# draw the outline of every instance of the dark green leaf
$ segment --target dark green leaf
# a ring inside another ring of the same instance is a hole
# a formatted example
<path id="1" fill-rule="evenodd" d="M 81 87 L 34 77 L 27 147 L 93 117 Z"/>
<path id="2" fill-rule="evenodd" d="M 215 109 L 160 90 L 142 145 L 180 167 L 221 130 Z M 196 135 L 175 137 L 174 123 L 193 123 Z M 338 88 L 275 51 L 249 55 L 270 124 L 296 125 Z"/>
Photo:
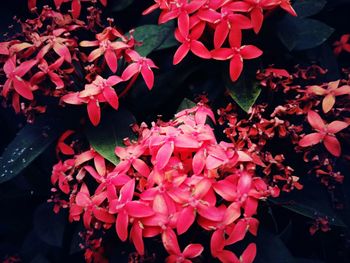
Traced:
<path id="1" fill-rule="evenodd" d="M 67 220 L 66 215 L 62 210 L 59 214 L 54 213 L 53 209 L 53 205 L 44 203 L 38 206 L 34 214 L 33 221 L 34 227 L 34 231 L 39 238 L 46 243 L 53 246 L 60 247 L 62 246 L 65 227 Z"/>
<path id="2" fill-rule="evenodd" d="M 154 50 L 159 49 L 169 48 L 168 47 L 174 46 L 178 43 L 170 38 L 174 31 L 174 24 L 172 21 L 165 24 L 159 25 L 144 25 L 136 28 L 133 34 L 135 39 L 139 42 L 141 42 L 141 45 L 135 48 L 142 56 L 146 56 Z"/>
<path id="3" fill-rule="evenodd" d="M 124 9 L 132 4 L 134 0 L 118 0 L 116 1 L 112 1 L 111 5 L 111 7 L 112 5 L 111 10 L 115 12 L 120 11 Z"/>
<path id="4" fill-rule="evenodd" d="M 40 254 L 39 254 L 29 263 L 50 263 L 50 262 L 44 255 Z"/>
<path id="5" fill-rule="evenodd" d="M 96 127 L 90 125 L 86 132 L 87 137 L 92 147 L 100 154 L 109 161 L 116 165 L 119 161 L 114 152 L 116 146 L 120 146 L 124 145 L 122 140 L 127 137 L 132 138 L 134 135 L 130 126 L 132 124 L 136 122 L 136 121 L 132 113 L 125 109 L 119 107 L 118 111 L 114 111 L 106 114 L 102 117 L 101 123 Z"/>
<path id="6" fill-rule="evenodd" d="M 174 34 L 169 34 L 168 36 L 162 44 L 157 48 L 154 50 L 161 50 L 173 47 L 178 45 L 180 43 L 175 39 Z"/>
<path id="7" fill-rule="evenodd" d="M 312 48 L 320 45 L 326 41 L 330 37 L 334 31 L 334 29 L 323 23 L 319 21 L 311 19 L 300 19 L 296 24 L 298 34 L 298 38 L 295 45 L 294 50 L 303 50 Z"/>
<path id="8" fill-rule="evenodd" d="M 278 236 L 267 229 L 260 227 L 257 240 L 257 254 L 256 258 L 254 262 L 257 263 L 263 263 L 267 262 L 272 263 L 295 263 L 293 257 L 288 249 L 283 242 Z"/>
<path id="9" fill-rule="evenodd" d="M 295 263 L 325 263 L 322 261 L 314 259 L 300 258 L 296 258 L 294 259 Z"/>
<path id="10" fill-rule="evenodd" d="M 42 153 L 60 134 L 62 128 L 59 124 L 59 121 L 46 115 L 36 120 L 34 124 L 28 124 L 20 130 L 14 139 L 5 150 L 0 158 L 0 183 L 5 182 L 15 177 Z"/>
<path id="11" fill-rule="evenodd" d="M 319 21 L 312 19 L 304 19 L 292 17 L 286 17 L 279 23 L 278 30 L 278 35 L 281 41 L 290 51 L 295 50 L 303 50 L 313 48 L 320 45 L 326 41 L 331 35 L 334 31 L 334 29 L 323 23 Z"/>
<path id="12" fill-rule="evenodd" d="M 186 98 L 184 98 L 184 99 L 179 106 L 177 110 L 177 112 L 179 112 L 183 110 L 191 108 L 195 106 L 197 106 L 195 105 L 197 104 L 192 101 Z"/>
<path id="13" fill-rule="evenodd" d="M 326 0 L 297 0 L 293 5 L 293 7 L 295 10 L 299 18 L 308 17 L 314 15 L 318 13 L 323 9 L 327 2 Z"/>
<path id="14" fill-rule="evenodd" d="M 243 74 L 240 79 L 237 81 L 233 83 L 230 81 L 227 82 L 226 86 L 232 99 L 246 112 L 250 111 L 249 110 L 254 104 L 259 96 L 261 92 L 261 88 L 259 86 L 257 82 L 254 82 L 247 79 L 246 79 Z"/>
<path id="15" fill-rule="evenodd" d="M 286 208 L 294 212 L 302 215 L 309 218 L 315 219 L 319 217 L 328 217 L 330 224 L 342 227 L 347 227 L 344 223 L 339 217 L 333 208 L 331 203 L 329 199 L 329 195 L 327 191 L 321 186 L 317 184 L 317 182 L 312 181 L 304 184 L 304 188 L 300 191 L 296 191 L 286 194 L 282 195 L 278 198 L 273 198 L 269 200 L 272 202 L 281 205 Z"/>

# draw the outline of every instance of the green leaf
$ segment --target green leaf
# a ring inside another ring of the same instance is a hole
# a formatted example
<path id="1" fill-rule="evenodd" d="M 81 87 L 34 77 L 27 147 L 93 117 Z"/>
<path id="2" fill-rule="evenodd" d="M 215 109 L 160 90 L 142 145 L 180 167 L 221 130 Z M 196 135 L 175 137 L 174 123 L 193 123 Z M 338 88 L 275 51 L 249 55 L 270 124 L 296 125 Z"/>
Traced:
<path id="1" fill-rule="evenodd" d="M 290 193 L 284 194 L 277 198 L 273 198 L 269 199 L 273 204 L 281 205 L 285 208 L 291 211 L 312 219 L 315 219 L 319 217 L 328 217 L 329 223 L 332 225 L 343 227 L 347 227 L 344 223 L 333 208 L 327 191 L 323 187 L 313 180 L 309 182 L 304 183 L 304 188 L 299 191 L 294 191 Z"/>
<path id="2" fill-rule="evenodd" d="M 0 158 L 0 183 L 10 180 L 16 176 L 39 156 L 60 134 L 62 127 L 57 119 L 50 117 L 46 115 L 36 120 L 34 124 L 28 124 L 20 130 L 12 142 L 7 147 Z"/>
<path id="3" fill-rule="evenodd" d="M 295 10 L 299 18 L 307 17 L 312 16 L 320 12 L 324 7 L 327 3 L 327 1 L 325 0 L 297 0 L 293 5 L 293 7 Z"/>
<path id="4" fill-rule="evenodd" d="M 246 79 L 244 75 L 242 75 L 237 81 L 233 83 L 230 81 L 227 82 L 226 87 L 228 90 L 229 94 L 234 101 L 246 112 L 248 112 L 250 108 L 254 105 L 259 96 L 261 92 L 261 88 L 259 86 L 257 82 L 254 82 L 250 80 Z"/>
<path id="5" fill-rule="evenodd" d="M 141 42 L 141 45 L 136 47 L 135 50 L 141 54 L 139 55 L 146 56 L 154 50 L 168 48 L 177 44 L 177 42 L 172 40 L 171 37 L 175 29 L 175 25 L 174 25 L 173 21 L 168 22 L 168 23 L 160 25 L 144 25 L 136 28 L 133 34 L 136 41 Z"/>
<path id="6" fill-rule="evenodd" d="M 175 38 L 174 34 L 169 34 L 167 38 L 165 40 L 159 47 L 155 49 L 156 51 L 165 49 L 173 47 L 178 45 L 179 43 Z"/>
<path id="7" fill-rule="evenodd" d="M 179 112 L 186 109 L 192 108 L 196 106 L 196 105 L 197 104 L 192 101 L 186 98 L 185 97 L 179 106 L 177 110 L 177 112 Z"/>
<path id="8" fill-rule="evenodd" d="M 115 12 L 120 11 L 126 8 L 132 4 L 134 0 L 118 0 L 113 2 L 112 1 L 112 6 L 111 10 Z"/>
<path id="9" fill-rule="evenodd" d="M 295 50 L 303 50 L 313 48 L 318 46 L 325 42 L 332 34 L 334 31 L 334 29 L 323 23 L 319 21 L 312 19 L 306 19 L 298 18 L 287 16 L 279 24 L 277 33 L 281 41 L 290 51 Z"/>
<path id="10" fill-rule="evenodd" d="M 116 165 L 120 162 L 114 152 L 116 146 L 123 146 L 123 139 L 127 137 L 132 139 L 134 135 L 130 126 L 130 125 L 135 123 L 136 121 L 132 113 L 127 110 L 123 108 L 119 108 L 118 111 L 115 111 L 104 114 L 100 123 L 97 127 L 90 125 L 86 131 L 87 139 L 88 137 L 89 142 L 94 149 L 106 159 Z"/>

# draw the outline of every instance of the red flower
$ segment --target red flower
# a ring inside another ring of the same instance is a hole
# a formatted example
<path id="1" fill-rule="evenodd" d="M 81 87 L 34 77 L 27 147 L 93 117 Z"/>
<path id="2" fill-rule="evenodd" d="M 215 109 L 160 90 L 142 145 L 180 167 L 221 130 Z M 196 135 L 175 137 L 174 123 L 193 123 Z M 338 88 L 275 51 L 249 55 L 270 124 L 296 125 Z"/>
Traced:
<path id="1" fill-rule="evenodd" d="M 34 85 L 38 84 L 45 80 L 45 77 L 48 76 L 52 83 L 56 84 L 56 89 L 61 89 L 64 87 L 64 83 L 60 76 L 54 71 L 56 71 L 60 68 L 64 61 L 64 57 L 58 58 L 55 62 L 50 65 L 43 59 L 39 62 L 38 67 L 41 70 L 32 76 L 30 82 Z"/>
<path id="2" fill-rule="evenodd" d="M 25 98 L 32 101 L 34 97 L 32 92 L 33 88 L 31 84 L 22 78 L 33 66 L 37 64 L 37 60 L 29 60 L 22 63 L 16 68 L 16 56 L 12 56 L 6 61 L 3 68 L 7 79 L 3 87 L 2 93 L 4 97 L 7 97 L 8 93 L 12 88 L 20 95 Z"/>
<path id="3" fill-rule="evenodd" d="M 341 156 L 341 148 L 340 144 L 338 140 L 335 136 L 336 133 L 348 127 L 350 125 L 345 122 L 341 121 L 334 121 L 327 125 L 322 119 L 319 114 L 314 111 L 310 110 L 307 117 L 309 123 L 317 132 L 309 134 L 303 137 L 299 142 L 299 146 L 303 147 L 307 147 L 313 145 L 323 142 L 324 145 L 329 152 L 333 155 L 337 157 Z"/>
<path id="4" fill-rule="evenodd" d="M 249 9 L 244 10 L 250 12 L 251 21 L 254 32 L 257 33 L 259 32 L 263 23 L 264 15 L 263 17 L 263 12 L 264 10 L 273 8 L 276 4 L 277 0 L 245 0 L 244 2 L 249 5 Z"/>
<path id="5" fill-rule="evenodd" d="M 115 149 L 115 153 L 121 160 L 121 161 L 115 169 L 115 171 L 127 171 L 129 170 L 131 166 L 138 172 L 143 176 L 147 177 L 149 175 L 150 171 L 150 170 L 146 163 L 139 157 L 143 154 L 144 154 L 145 149 L 146 148 L 139 145 L 132 145 L 127 148 L 117 146 Z"/>
<path id="6" fill-rule="evenodd" d="M 64 3 L 72 1 L 71 6 L 72 14 L 74 18 L 78 18 L 80 14 L 81 10 L 81 2 L 83 1 L 87 1 L 94 2 L 91 0 L 54 0 L 56 8 L 59 9 L 63 2 Z M 37 1 L 38 0 L 28 0 L 28 7 L 30 10 L 36 7 Z M 105 6 L 107 5 L 107 0 L 100 0 L 101 4 Z"/>
<path id="7" fill-rule="evenodd" d="M 77 45 L 76 44 L 74 40 L 69 38 L 63 38 L 62 35 L 68 32 L 65 28 L 60 28 L 58 29 L 53 30 L 51 35 L 45 36 L 39 38 L 39 42 L 46 43 L 46 45 L 38 52 L 37 57 L 39 59 L 44 58 L 47 53 L 52 49 L 53 49 L 56 54 L 60 57 L 63 57 L 66 62 L 71 63 L 72 59 L 71 54 L 68 47 L 73 46 Z"/>
<path id="8" fill-rule="evenodd" d="M 111 40 L 109 39 L 100 39 L 102 40 L 88 41 L 82 41 L 79 46 L 86 47 L 90 47 L 99 46 L 99 47 L 91 52 L 88 57 L 88 61 L 91 62 L 95 61 L 98 58 L 103 55 L 106 62 L 111 71 L 114 73 L 117 71 L 118 65 L 118 60 L 121 56 L 121 51 L 122 51 L 130 47 L 129 45 L 123 42 L 119 41 L 111 42 Z M 123 36 L 120 34 L 119 32 L 120 36 Z"/>
<path id="9" fill-rule="evenodd" d="M 204 46 L 202 42 L 198 41 L 198 40 L 201 36 L 204 30 L 205 26 L 205 24 L 199 23 L 198 25 L 194 26 L 188 36 L 184 36 L 178 29 L 175 32 L 175 37 L 181 44 L 174 55 L 173 64 L 175 65 L 181 62 L 188 53 L 190 51 L 191 51 L 196 55 L 202 58 L 207 59 L 211 58 L 211 55 L 208 49 Z"/>
<path id="10" fill-rule="evenodd" d="M 166 249 L 169 254 L 169 255 L 166 259 L 166 263 L 189 263 L 193 262 L 189 259 L 197 257 L 202 253 L 203 249 L 204 249 L 202 245 L 198 244 L 190 244 L 181 252 L 176 235 L 172 236 L 170 235 L 165 246 Z"/>
<path id="11" fill-rule="evenodd" d="M 131 201 L 134 195 L 135 181 L 136 180 L 132 179 L 121 188 L 120 191 L 119 198 L 110 202 L 110 206 L 109 211 L 113 214 L 117 213 L 116 224 L 116 231 L 119 237 L 123 241 L 127 240 L 128 232 L 129 217 L 138 218 L 142 218 L 152 216 L 154 212 L 151 207 L 147 206 L 146 204 L 139 201 Z"/>
<path id="12" fill-rule="evenodd" d="M 120 77 L 116 76 L 112 76 L 107 79 L 103 79 L 101 76 L 97 76 L 95 80 L 90 84 L 85 85 L 85 89 L 83 91 L 74 93 L 70 93 L 62 97 L 62 101 L 69 104 L 79 105 L 83 104 L 87 104 L 87 109 L 90 120 L 93 125 L 97 126 L 100 121 L 101 115 L 99 103 L 107 101 L 114 109 L 118 109 L 119 105 L 118 97 L 115 90 L 111 87 L 123 81 Z"/>
<path id="13" fill-rule="evenodd" d="M 335 41 L 333 45 L 334 47 L 334 52 L 337 56 L 343 51 L 350 52 L 350 44 L 349 42 L 350 38 L 350 34 L 346 34 L 342 35 L 339 41 Z"/>
<path id="14" fill-rule="evenodd" d="M 114 216 L 108 213 L 107 209 L 99 207 L 103 202 L 106 198 L 105 192 L 91 197 L 87 187 L 84 183 L 80 189 L 75 198 L 75 203 L 72 204 L 70 210 L 70 215 L 73 220 L 79 220 L 81 214 L 83 214 L 83 218 L 84 226 L 89 229 L 91 225 L 91 223 L 93 216 L 97 219 L 104 223 L 111 224 L 115 221 Z"/>
<path id="15" fill-rule="evenodd" d="M 122 75 L 122 80 L 126 81 L 130 79 L 137 74 L 141 73 L 142 76 L 148 88 L 151 90 L 153 86 L 154 82 L 154 75 L 151 69 L 154 68 L 158 68 L 153 62 L 152 60 L 144 57 L 141 57 L 136 51 L 132 50 L 128 50 L 127 49 L 126 54 L 131 58 L 132 62 L 124 71 Z"/>
<path id="16" fill-rule="evenodd" d="M 215 25 L 214 42 L 214 47 L 219 48 L 222 46 L 226 39 L 229 34 L 234 34 L 238 30 L 251 28 L 251 23 L 249 19 L 245 16 L 241 14 L 235 14 L 228 4 L 226 8 L 226 6 L 221 7 L 220 12 L 221 13 L 217 12 L 210 8 L 208 10 L 198 11 L 198 17 L 203 20 L 211 23 Z M 230 30 L 234 27 L 234 30 Z M 225 2 L 221 1 L 223 5 L 223 3 Z"/>
<path id="17" fill-rule="evenodd" d="M 75 133 L 74 132 L 73 130 L 67 130 L 61 135 L 58 141 L 56 148 L 56 154 L 58 155 L 59 152 L 61 152 L 65 155 L 72 155 L 75 153 L 73 148 L 65 143 L 64 141 L 71 135 Z"/>
<path id="18" fill-rule="evenodd" d="M 214 49 L 211 53 L 213 58 L 219 60 L 230 60 L 230 76 L 232 81 L 236 81 L 240 76 L 243 69 L 243 59 L 253 59 L 258 57 L 262 55 L 262 51 L 256 47 L 252 45 L 247 45 L 241 46 L 241 33 L 239 29 L 235 34 L 230 34 L 229 40 L 231 48 L 222 48 Z"/>
<path id="19" fill-rule="evenodd" d="M 159 23 L 165 23 L 169 21 L 170 20 L 177 18 L 178 20 L 178 28 L 182 36 L 186 38 L 188 35 L 190 27 L 190 19 L 189 14 L 193 13 L 199 9 L 206 1 L 207 0 L 194 0 L 189 2 L 186 0 L 176 0 L 176 4 L 172 4 L 170 5 L 170 9 L 166 11 L 161 15 L 159 19 Z"/>

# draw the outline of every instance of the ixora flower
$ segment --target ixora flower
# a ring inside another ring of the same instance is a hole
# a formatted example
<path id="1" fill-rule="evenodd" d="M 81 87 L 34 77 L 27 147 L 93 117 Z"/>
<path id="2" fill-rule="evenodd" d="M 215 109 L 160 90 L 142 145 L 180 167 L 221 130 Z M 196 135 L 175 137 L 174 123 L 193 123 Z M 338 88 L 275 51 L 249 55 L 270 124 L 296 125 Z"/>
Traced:
<path id="1" fill-rule="evenodd" d="M 144 238 L 160 236 L 165 249 L 169 254 L 165 262 L 191 262 L 190 259 L 199 257 L 204 249 L 203 244 L 188 244 L 182 252 L 178 240 L 178 236 L 187 233 L 194 224 L 211 233 L 211 255 L 223 262 L 252 262 L 256 253 L 256 247 L 253 243 L 248 246 L 239 259 L 233 252 L 224 248 L 243 240 L 248 230 L 253 235 L 257 234 L 258 221 L 254 217 L 257 211 L 258 202 L 270 196 L 276 196 L 276 190 L 246 168 L 254 162 L 247 153 L 237 150 L 233 144 L 222 142 L 218 143 L 211 128 L 206 122 L 207 116 L 215 120 L 213 112 L 206 105 L 200 104 L 196 107 L 179 112 L 173 121 L 154 123 L 150 129 L 145 126 L 139 130 L 139 139 L 125 147 L 118 146 L 114 151 L 120 162 L 115 166 L 106 163 L 102 156 L 92 150 L 80 153 L 72 159 L 68 159 L 70 164 L 61 161 L 55 167 L 52 180 L 68 197 L 69 201 L 60 203 L 69 204 L 70 220 L 77 221 L 82 218 L 86 229 L 93 229 L 96 225 L 107 229 L 114 225 L 117 236 L 124 242 L 129 237 L 140 255 L 145 254 Z M 96 186 L 94 192 L 89 189 L 84 180 L 92 180 Z M 62 149 L 62 140 L 67 140 L 68 131 L 62 138 L 60 144 Z"/>
<path id="2" fill-rule="evenodd" d="M 336 97 L 339 96 L 346 95 L 350 96 L 350 86 L 348 85 L 344 85 L 340 87 L 339 88 L 340 80 L 336 80 L 338 81 L 334 81 L 327 84 L 327 88 L 321 87 L 323 86 L 318 86 L 316 85 L 308 87 L 307 92 L 310 93 L 321 96 L 324 96 L 324 99 L 322 101 L 322 108 L 324 113 L 326 113 L 330 111 L 333 107 L 336 101 Z"/>
<path id="3" fill-rule="evenodd" d="M 79 105 L 83 104 L 87 104 L 87 109 L 89 117 L 93 125 L 98 125 L 100 121 L 101 113 L 99 104 L 102 102 L 108 102 L 113 108 L 117 110 L 119 106 L 119 102 L 118 97 L 113 87 L 124 80 L 117 76 L 111 76 L 107 79 L 103 79 L 101 76 L 97 76 L 95 80 L 90 84 L 85 85 L 85 89 L 79 92 L 66 94 L 66 95 L 62 97 L 62 101 L 69 104 Z"/>
<path id="4" fill-rule="evenodd" d="M 144 16 L 157 9 L 161 9 L 158 24 L 162 24 L 174 19 L 177 19 L 177 27 L 174 33 L 176 38 L 181 44 L 174 55 L 173 64 L 175 65 L 182 61 L 190 51 L 197 56 L 206 59 L 226 60 L 230 59 L 230 74 L 232 81 L 236 81 L 242 72 L 242 60 L 256 58 L 262 55 L 262 51 L 253 46 L 241 46 L 241 40 L 242 30 L 246 30 L 253 29 L 255 33 L 259 32 L 263 24 L 265 10 L 272 10 L 278 6 L 285 10 L 292 15 L 296 16 L 295 10 L 293 9 L 289 0 L 246 0 L 242 1 L 228 0 L 196 0 L 192 1 L 178 0 L 173 1 L 167 0 L 155 0 L 156 3 L 143 12 Z M 203 41 L 207 39 L 207 32 L 214 31 L 213 40 L 214 50 L 209 52 Z M 228 38 L 229 48 L 225 47 Z"/>
<path id="5" fill-rule="evenodd" d="M 63 3 L 71 2 L 71 8 L 72 14 L 74 18 L 78 18 L 80 14 L 81 10 L 81 2 L 93 2 L 93 0 L 54 0 L 55 5 L 57 9 L 61 9 L 60 8 Z M 36 7 L 37 3 L 37 0 L 28 0 L 28 7 L 30 10 Z M 99 0 L 100 3 L 105 6 L 107 5 L 107 0 Z"/>
<path id="6" fill-rule="evenodd" d="M 350 38 L 350 34 L 345 34 L 343 35 L 342 35 L 339 41 L 335 41 L 333 44 L 334 48 L 334 54 L 338 56 L 341 52 L 345 51 L 350 53 L 350 41 L 349 43 Z"/>
<path id="7" fill-rule="evenodd" d="M 237 34 L 231 34 L 229 40 L 231 48 L 222 48 L 214 49 L 211 53 L 213 58 L 220 60 L 230 60 L 230 76 L 232 81 L 236 81 L 240 76 L 243 69 L 243 59 L 253 59 L 258 57 L 262 55 L 262 51 L 256 47 L 252 45 L 247 45 L 241 46 L 241 35 L 240 31 L 237 31 Z"/>
<path id="8" fill-rule="evenodd" d="M 302 138 L 299 142 L 299 146 L 306 147 L 314 145 L 319 143 L 323 143 L 327 150 L 333 155 L 337 157 L 341 156 L 341 146 L 338 140 L 335 136 L 335 134 L 349 126 L 349 124 L 345 122 L 341 121 L 334 121 L 328 124 L 326 124 L 319 114 L 312 110 L 310 110 L 307 115 L 307 119 L 309 123 L 316 132 L 307 135 Z"/>

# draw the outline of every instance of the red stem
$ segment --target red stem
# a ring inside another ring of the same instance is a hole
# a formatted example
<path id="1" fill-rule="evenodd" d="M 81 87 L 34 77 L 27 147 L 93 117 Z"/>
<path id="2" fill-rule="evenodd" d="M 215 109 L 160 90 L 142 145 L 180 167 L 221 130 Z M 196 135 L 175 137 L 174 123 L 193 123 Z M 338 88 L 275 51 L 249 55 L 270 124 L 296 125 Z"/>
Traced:
<path id="1" fill-rule="evenodd" d="M 120 98 L 126 95 L 126 93 L 130 90 L 132 86 L 135 82 L 140 73 L 139 73 L 135 75 L 134 75 L 131 80 L 126 87 L 119 96 Z"/>

